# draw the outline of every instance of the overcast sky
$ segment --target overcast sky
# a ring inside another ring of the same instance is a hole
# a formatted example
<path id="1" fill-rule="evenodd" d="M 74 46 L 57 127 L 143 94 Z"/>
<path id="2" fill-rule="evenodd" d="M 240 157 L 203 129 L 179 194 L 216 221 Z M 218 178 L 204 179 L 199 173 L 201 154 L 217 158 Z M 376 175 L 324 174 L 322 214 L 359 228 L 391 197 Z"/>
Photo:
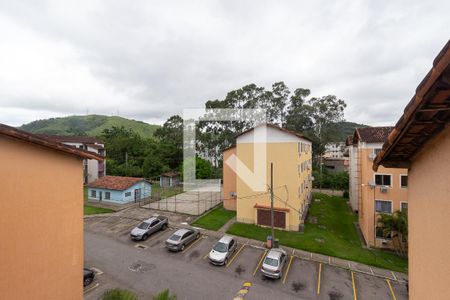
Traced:
<path id="1" fill-rule="evenodd" d="M 414 0 L 406 1 L 231 1 L 93 1 L 15 1 L 0 0 L 0 122 L 15 126 L 38 119 L 88 113 L 123 116 L 161 125 L 170 115 L 181 114 L 183 108 L 202 108 L 207 100 L 224 98 L 227 92 L 250 83 L 269 88 L 273 82 L 284 81 L 292 91 L 299 87 L 311 89 L 313 96 L 335 95 L 347 102 L 346 120 L 373 125 L 394 125 L 414 93 L 416 87 L 431 67 L 432 61 L 450 37 L 450 2 Z"/>

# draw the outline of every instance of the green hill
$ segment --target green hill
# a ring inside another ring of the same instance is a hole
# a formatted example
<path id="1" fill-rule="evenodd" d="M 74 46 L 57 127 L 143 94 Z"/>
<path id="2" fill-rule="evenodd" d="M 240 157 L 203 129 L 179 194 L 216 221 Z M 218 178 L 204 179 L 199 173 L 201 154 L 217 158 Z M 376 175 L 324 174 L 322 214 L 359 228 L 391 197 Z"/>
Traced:
<path id="1" fill-rule="evenodd" d="M 144 137 L 152 137 L 154 132 L 159 126 L 117 116 L 91 115 L 86 115 L 82 116 L 72 116 L 57 118 L 53 118 L 34 121 L 19 127 L 21 129 L 33 133 L 47 134 L 64 135 L 78 135 L 99 136 L 104 129 L 114 127 L 112 126 L 129 128 Z"/>
<path id="2" fill-rule="evenodd" d="M 330 138 L 332 142 L 344 142 L 349 135 L 353 135 L 354 132 L 356 128 L 364 127 L 368 127 L 367 125 L 355 123 L 353 122 L 344 121 L 344 122 L 335 123 L 330 125 L 331 128 L 330 133 Z"/>

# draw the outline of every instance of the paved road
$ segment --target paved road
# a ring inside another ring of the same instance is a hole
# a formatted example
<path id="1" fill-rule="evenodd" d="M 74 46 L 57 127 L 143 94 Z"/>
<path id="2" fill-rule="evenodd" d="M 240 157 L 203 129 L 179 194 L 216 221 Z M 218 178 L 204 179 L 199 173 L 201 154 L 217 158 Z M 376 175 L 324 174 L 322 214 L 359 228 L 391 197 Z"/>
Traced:
<path id="1" fill-rule="evenodd" d="M 108 284 L 108 288 L 119 287 L 125 288 L 135 291 L 143 298 L 147 298 L 164 289 L 168 288 L 178 295 L 178 299 L 233 299 L 245 281 L 239 276 L 233 274 L 220 272 L 207 272 L 200 266 L 181 260 L 176 259 L 176 264 L 173 257 L 181 253 L 172 254 L 162 250 L 154 253 L 132 247 L 113 238 L 96 233 L 85 232 L 85 265 L 94 266 L 105 273 L 98 276 L 101 285 L 92 291 L 85 294 L 85 299 L 95 299 L 105 290 L 104 285 L 113 280 L 114 284 Z M 287 294 L 283 295 L 279 292 L 255 283 L 250 289 L 251 299 L 296 299 L 291 295 Z M 142 273 L 132 271 L 128 268 L 137 261 L 145 265 L 148 270 Z"/>
<path id="2" fill-rule="evenodd" d="M 85 218 L 85 266 L 98 268 L 105 273 L 97 276 L 98 287 L 85 292 L 85 299 L 96 300 L 105 290 L 118 287 L 134 290 L 143 299 L 150 299 L 149 297 L 166 288 L 176 293 L 179 299 L 234 299 L 246 281 L 252 284 L 244 299 L 331 299 L 335 300 L 352 299 L 376 300 L 381 299 L 408 299 L 408 295 L 404 284 L 392 278 L 382 278 L 358 271 L 354 268 L 350 270 L 329 264 L 329 257 L 317 261 L 288 249 L 289 266 L 285 269 L 280 280 L 269 280 L 262 277 L 259 271 L 260 263 L 265 251 L 261 244 L 253 245 L 246 239 L 238 239 L 238 250 L 226 266 L 219 267 L 210 265 L 206 258 L 209 251 L 220 236 L 207 234 L 178 254 L 169 252 L 164 248 L 164 241 L 176 230 L 171 228 L 153 235 L 147 240 L 142 242 L 132 242 L 129 237 L 130 230 L 139 223 L 138 216 L 131 218 L 123 216 L 111 216 L 102 218 Z M 322 257 L 315 254 L 316 259 Z"/>

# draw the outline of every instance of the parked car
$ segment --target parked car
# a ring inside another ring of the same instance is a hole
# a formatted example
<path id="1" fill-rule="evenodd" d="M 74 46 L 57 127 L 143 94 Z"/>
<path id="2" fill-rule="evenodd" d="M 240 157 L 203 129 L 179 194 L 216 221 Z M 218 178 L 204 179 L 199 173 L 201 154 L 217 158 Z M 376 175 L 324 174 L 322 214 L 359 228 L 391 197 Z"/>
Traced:
<path id="1" fill-rule="evenodd" d="M 224 265 L 228 263 L 228 260 L 235 251 L 237 248 L 237 243 L 232 237 L 225 235 L 214 245 L 208 256 L 210 262 L 215 265 Z"/>
<path id="2" fill-rule="evenodd" d="M 156 216 L 158 217 L 153 217 L 146 220 L 142 222 L 131 231 L 130 235 L 131 239 L 136 240 L 146 240 L 149 236 L 158 231 L 167 229 L 168 223 L 168 218 L 163 216 Z"/>
<path id="3" fill-rule="evenodd" d="M 84 268 L 83 273 L 84 273 L 83 280 L 83 286 L 85 287 L 91 284 L 93 281 L 95 277 L 95 273 L 91 270 L 87 268 Z"/>
<path id="4" fill-rule="evenodd" d="M 277 279 L 281 278 L 283 271 L 284 266 L 286 262 L 287 258 L 286 252 L 280 248 L 272 248 L 267 254 L 264 260 L 262 265 L 261 270 L 264 276 Z"/>
<path id="5" fill-rule="evenodd" d="M 179 229 L 168 238 L 165 243 L 167 249 L 173 251 L 183 251 L 185 248 L 185 246 L 191 243 L 200 237 L 200 234 L 198 230 L 194 229 Z"/>

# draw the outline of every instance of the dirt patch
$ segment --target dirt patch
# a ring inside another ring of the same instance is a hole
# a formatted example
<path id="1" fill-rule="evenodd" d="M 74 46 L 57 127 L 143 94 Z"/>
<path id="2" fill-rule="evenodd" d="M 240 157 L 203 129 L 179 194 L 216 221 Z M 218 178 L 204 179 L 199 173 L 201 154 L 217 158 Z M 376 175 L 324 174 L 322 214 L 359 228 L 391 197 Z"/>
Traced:
<path id="1" fill-rule="evenodd" d="M 306 287 L 307 286 L 303 283 L 299 281 L 296 281 L 292 283 L 292 290 L 297 293 L 300 291 L 305 289 Z"/>
<path id="2" fill-rule="evenodd" d="M 329 295 L 329 299 L 332 300 L 338 300 L 342 299 L 343 295 L 339 292 L 335 291 L 331 291 L 328 295 Z"/>
<path id="3" fill-rule="evenodd" d="M 246 270 L 243 266 L 239 264 L 235 269 L 235 272 L 239 275 L 240 275 L 246 271 Z"/>

